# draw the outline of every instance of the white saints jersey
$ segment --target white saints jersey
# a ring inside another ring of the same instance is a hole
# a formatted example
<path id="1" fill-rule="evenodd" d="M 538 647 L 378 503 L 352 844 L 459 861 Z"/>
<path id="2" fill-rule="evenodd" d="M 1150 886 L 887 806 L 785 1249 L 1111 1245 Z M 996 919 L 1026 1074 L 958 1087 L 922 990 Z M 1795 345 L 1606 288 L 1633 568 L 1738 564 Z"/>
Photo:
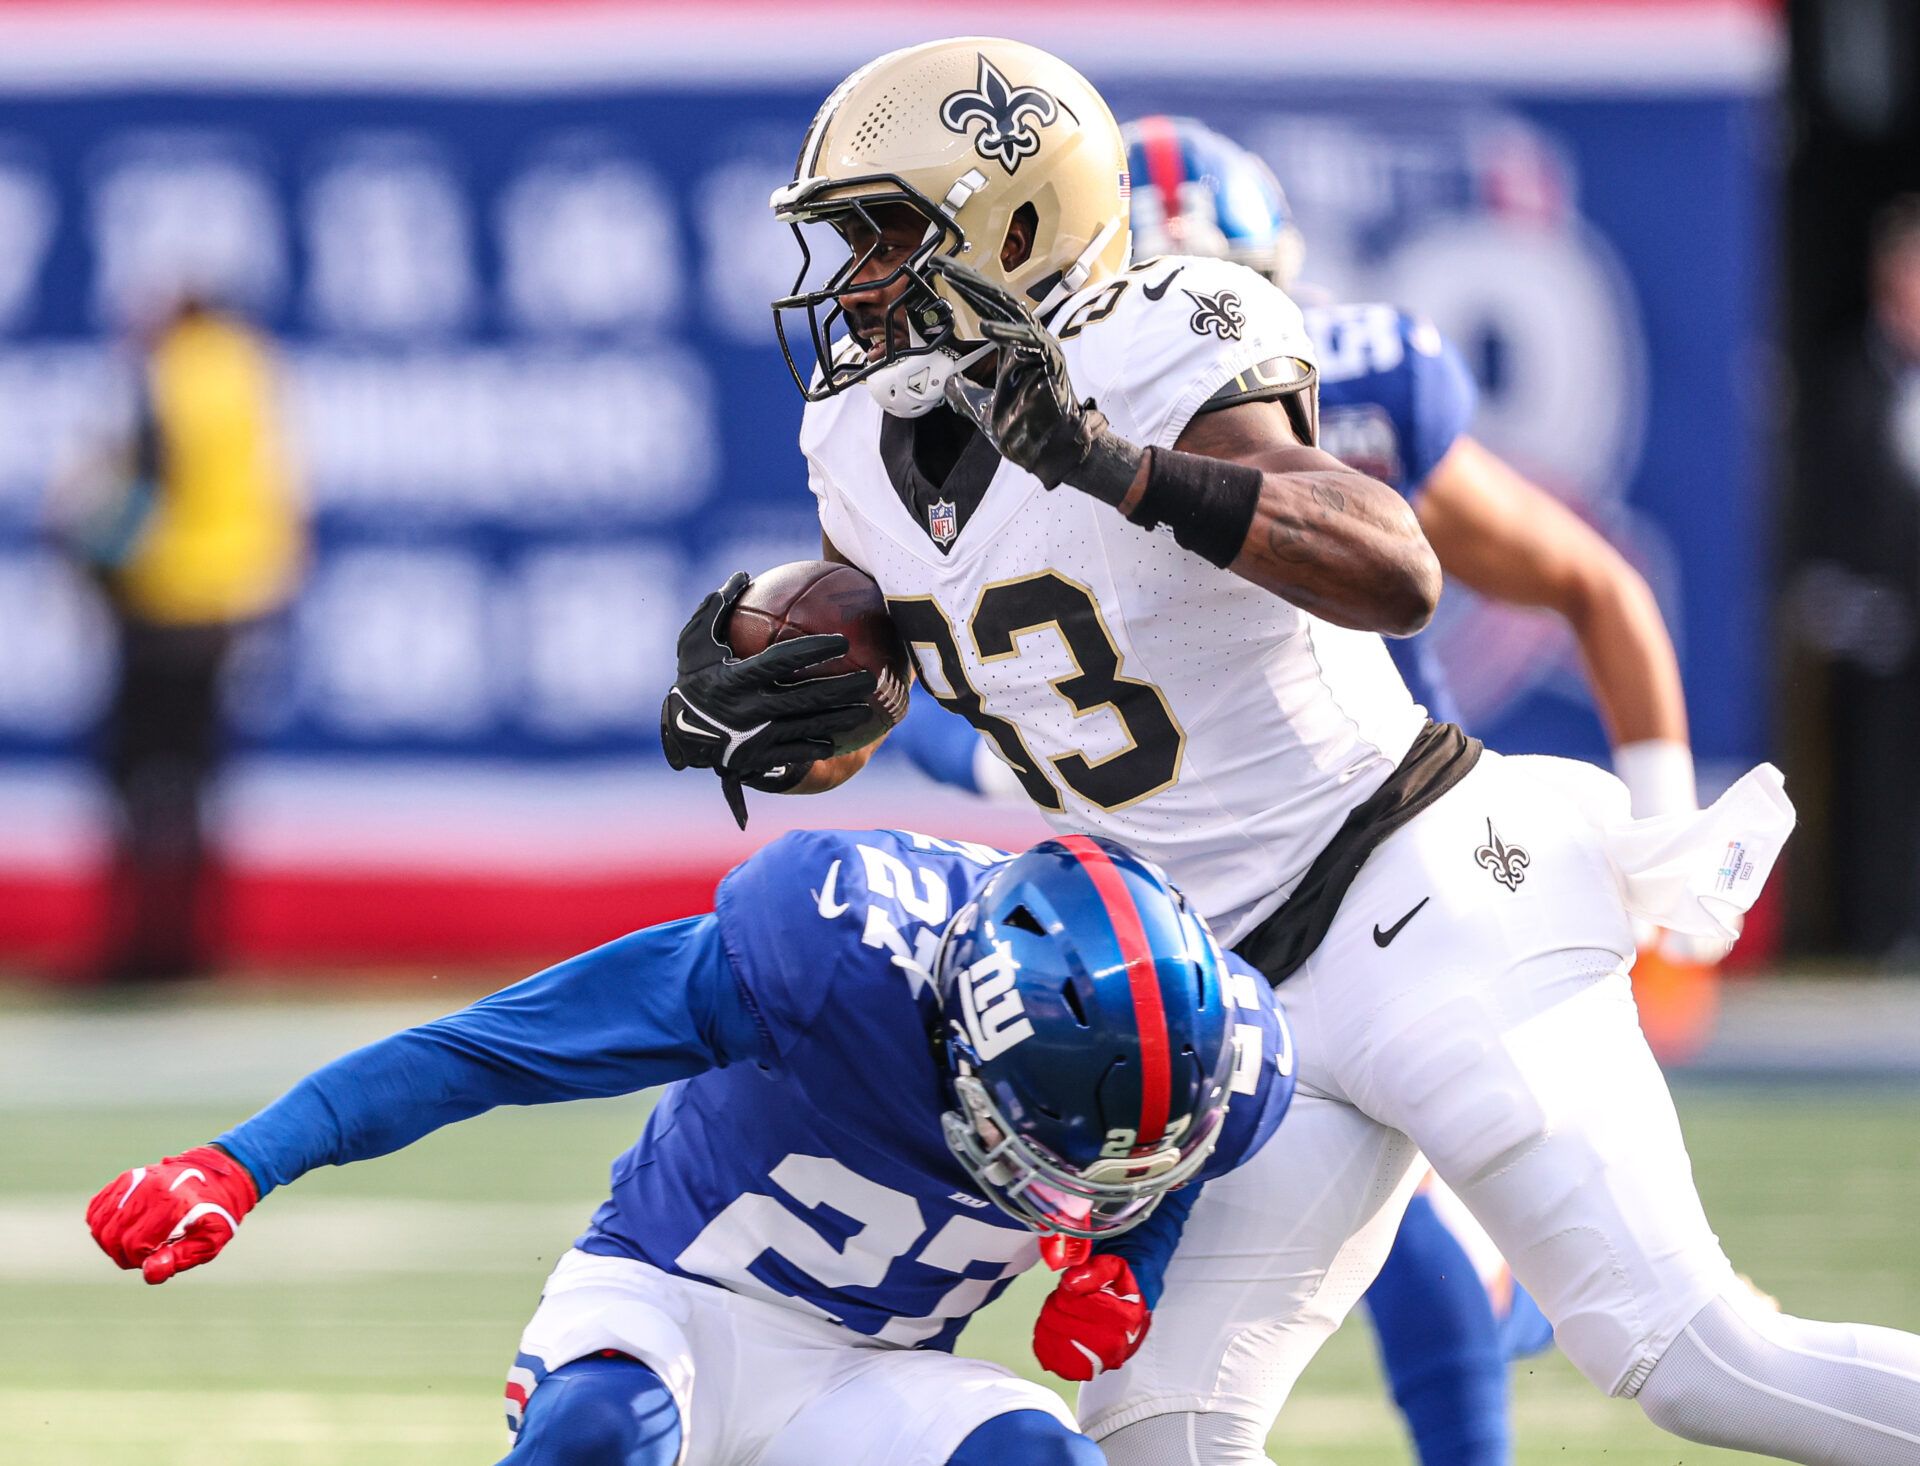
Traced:
<path id="1" fill-rule="evenodd" d="M 801 437 L 824 531 L 838 551 L 877 580 L 912 651 L 923 687 L 978 726 L 1057 829 L 1110 835 L 1162 866 L 1231 944 L 1278 906 L 1352 809 L 1375 791 L 1408 751 L 1424 722 L 1377 636 L 1337 628 L 1197 556 L 1071 487 L 1049 492 L 1022 469 L 966 449 L 948 484 L 974 461 L 985 490 L 962 523 L 944 499 L 912 509 L 896 486 L 905 423 L 889 426 L 871 394 L 855 389 L 807 407 Z M 1117 434 L 1139 445 L 1172 446 L 1204 403 L 1266 362 L 1313 359 L 1298 308 L 1265 278 L 1225 261 L 1163 256 L 1075 296 L 1052 317 L 1078 395 L 1095 399 Z"/>

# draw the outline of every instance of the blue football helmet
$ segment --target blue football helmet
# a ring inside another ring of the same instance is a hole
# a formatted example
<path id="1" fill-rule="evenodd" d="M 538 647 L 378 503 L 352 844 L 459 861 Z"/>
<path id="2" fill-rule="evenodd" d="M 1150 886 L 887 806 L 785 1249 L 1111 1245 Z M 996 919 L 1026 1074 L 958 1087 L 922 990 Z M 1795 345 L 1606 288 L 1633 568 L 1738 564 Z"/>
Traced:
<path id="1" fill-rule="evenodd" d="M 1286 289 L 1297 276 L 1304 260 L 1304 242 L 1284 193 L 1270 167 L 1256 155 L 1195 119 L 1152 115 L 1123 126 L 1132 183 L 1131 222 L 1136 260 L 1164 253 L 1225 258 L 1255 269 Z"/>
<path id="2" fill-rule="evenodd" d="M 1165 1194 L 1197 1176 L 1219 1139 L 1229 1102 L 1234 1056 L 1224 957 L 1202 920 L 1157 869 L 1117 843 L 1084 835 L 1045 841 L 1002 866 L 948 927 L 933 966 L 955 1106 L 942 1116 L 946 1142 L 980 1189 L 1006 1212 L 1041 1231 L 1086 1239 L 1113 1235 L 1144 1221 Z"/>

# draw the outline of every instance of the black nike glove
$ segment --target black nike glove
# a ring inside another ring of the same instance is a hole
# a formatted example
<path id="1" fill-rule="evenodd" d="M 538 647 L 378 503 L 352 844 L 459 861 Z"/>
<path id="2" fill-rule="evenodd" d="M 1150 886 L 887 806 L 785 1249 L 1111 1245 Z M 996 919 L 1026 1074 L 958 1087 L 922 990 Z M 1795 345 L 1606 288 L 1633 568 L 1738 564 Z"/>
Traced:
<path id="1" fill-rule="evenodd" d="M 1059 341 L 1042 326 L 1025 300 L 950 257 L 937 255 L 928 263 L 981 319 L 983 335 L 998 347 L 996 382 L 988 389 L 957 372 L 948 379 L 946 394 L 949 404 L 975 422 L 1007 460 L 1034 475 L 1048 490 L 1064 483 L 1118 506 L 1134 480 L 1144 451 L 1114 434 L 1092 400 L 1077 402 Z"/>
<path id="2" fill-rule="evenodd" d="M 805 669 L 846 654 L 849 642 L 841 635 L 808 635 L 782 641 L 746 659 L 734 658 L 724 636 L 726 621 L 750 579 L 739 572 L 705 598 L 679 635 L 677 679 L 661 708 L 661 741 L 672 768 L 710 767 L 720 776 L 728 805 L 741 829 L 748 823 L 742 786 L 780 793 L 800 782 L 813 762 L 834 754 L 834 736 L 856 728 L 870 715 L 864 699 L 875 689 L 875 676 L 865 669 L 823 678 L 804 679 Z"/>

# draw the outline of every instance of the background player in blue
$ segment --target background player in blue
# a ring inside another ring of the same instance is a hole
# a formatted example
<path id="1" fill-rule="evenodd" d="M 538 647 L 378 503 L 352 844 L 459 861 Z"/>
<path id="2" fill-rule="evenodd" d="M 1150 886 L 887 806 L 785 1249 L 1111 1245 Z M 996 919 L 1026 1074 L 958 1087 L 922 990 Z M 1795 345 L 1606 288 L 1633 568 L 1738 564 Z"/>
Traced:
<path id="1" fill-rule="evenodd" d="M 1554 611 L 1573 631 L 1614 753 L 1615 771 L 1628 786 L 1636 818 L 1694 809 L 1696 797 L 1683 690 L 1671 638 L 1646 581 L 1599 533 L 1468 435 L 1476 388 L 1462 358 L 1429 323 L 1391 304 L 1308 306 L 1303 313 L 1316 346 L 1320 393 L 1320 446 L 1391 486 L 1410 501 L 1448 579 L 1495 600 Z M 1279 185 L 1261 159 L 1192 119 L 1148 117 L 1127 125 L 1135 257 L 1167 253 L 1222 255 L 1267 274 L 1284 289 L 1293 288 L 1305 251 Z M 1435 718 L 1453 719 L 1453 699 L 1422 635 L 1387 643 L 1415 695 Z"/>
<path id="2" fill-rule="evenodd" d="M 316 1166 L 376 1157 L 484 1109 L 668 1087 L 637 1143 L 613 1165 L 611 1195 L 555 1270 L 522 1340 L 507 1389 L 515 1466 L 980 1465 L 1003 1462 L 1089 1466 L 1103 1458 L 1050 1391 L 949 1351 L 967 1319 L 1043 1253 L 1067 1270 L 1036 1322 L 1035 1354 L 1054 1371 L 1080 1380 L 1125 1362 L 1147 1333 L 1164 1266 L 1200 1183 L 1250 1156 L 1279 1123 L 1293 1092 L 1291 1041 L 1265 981 L 1222 950 L 1157 870 L 1115 844 L 1075 835 L 1016 856 L 894 831 L 788 835 L 734 870 L 719 886 L 714 914 L 647 929 L 586 953 L 448 1017 L 396 1035 L 330 1064 L 214 1143 L 124 1174 L 93 1198 L 88 1223 L 108 1256 L 155 1283 L 213 1258 L 257 1200 Z"/>

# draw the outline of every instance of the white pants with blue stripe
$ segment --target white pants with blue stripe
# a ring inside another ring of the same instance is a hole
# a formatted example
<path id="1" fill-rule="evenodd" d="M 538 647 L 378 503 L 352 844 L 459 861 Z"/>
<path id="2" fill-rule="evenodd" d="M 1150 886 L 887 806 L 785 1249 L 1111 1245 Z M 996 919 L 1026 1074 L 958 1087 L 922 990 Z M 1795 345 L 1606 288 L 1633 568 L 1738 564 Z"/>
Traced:
<path id="1" fill-rule="evenodd" d="M 990 1363 L 940 1352 L 886 1346 L 808 1313 L 670 1274 L 636 1260 L 570 1251 L 555 1268 L 522 1338 L 507 1386 L 509 1426 L 514 1429 L 543 1377 L 564 1364 L 608 1350 L 627 1354 L 653 1369 L 668 1386 L 680 1410 L 683 1443 L 679 1466 L 820 1466 L 942 1466 L 972 1431 L 997 1416 L 1023 1410 L 1042 1410 L 1073 1429 L 1072 1416 L 1054 1392 Z"/>

